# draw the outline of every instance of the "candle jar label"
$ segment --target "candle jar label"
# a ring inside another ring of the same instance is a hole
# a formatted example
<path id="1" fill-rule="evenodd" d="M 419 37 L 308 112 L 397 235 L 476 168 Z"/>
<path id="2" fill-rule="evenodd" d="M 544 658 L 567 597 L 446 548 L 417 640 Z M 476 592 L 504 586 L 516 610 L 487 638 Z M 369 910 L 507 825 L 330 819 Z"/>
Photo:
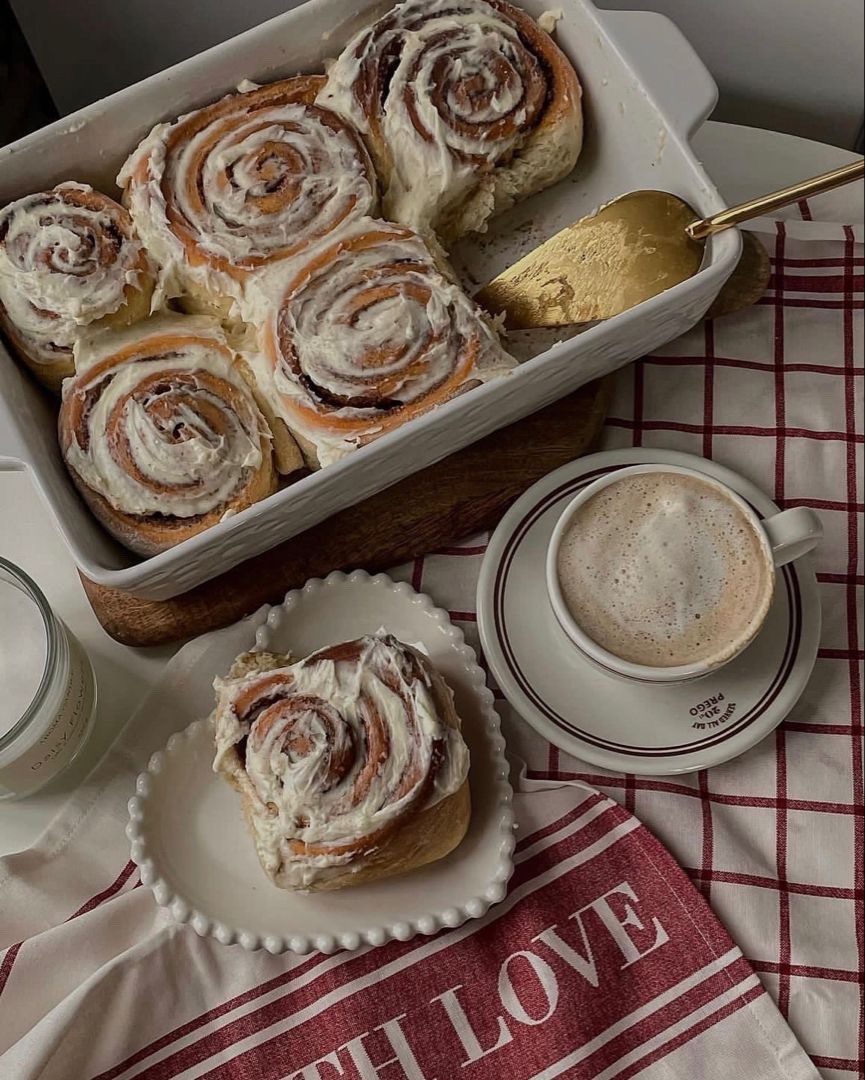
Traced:
<path id="1" fill-rule="evenodd" d="M 69 677 L 58 706 L 51 716 L 46 718 L 41 733 L 19 756 L 0 767 L 0 796 L 26 795 L 47 783 L 71 762 L 81 748 L 89 730 L 95 707 L 96 693 L 95 681 L 89 658 L 73 635 L 63 627 L 69 648 Z"/>

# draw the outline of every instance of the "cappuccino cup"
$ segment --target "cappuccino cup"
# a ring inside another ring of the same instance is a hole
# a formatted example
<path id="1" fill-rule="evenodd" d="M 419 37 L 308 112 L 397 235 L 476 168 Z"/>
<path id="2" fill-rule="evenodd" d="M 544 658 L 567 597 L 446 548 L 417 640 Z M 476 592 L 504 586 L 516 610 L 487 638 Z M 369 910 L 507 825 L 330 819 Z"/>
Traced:
<path id="1" fill-rule="evenodd" d="M 814 511 L 796 507 L 762 520 L 735 491 L 708 475 L 680 466 L 640 465 L 616 470 L 587 486 L 566 507 L 554 530 L 547 553 L 546 583 L 553 610 L 562 629 L 580 652 L 611 675 L 653 683 L 670 683 L 702 677 L 734 659 L 751 643 L 765 622 L 774 594 L 776 569 L 812 550 L 822 536 L 822 526 Z"/>

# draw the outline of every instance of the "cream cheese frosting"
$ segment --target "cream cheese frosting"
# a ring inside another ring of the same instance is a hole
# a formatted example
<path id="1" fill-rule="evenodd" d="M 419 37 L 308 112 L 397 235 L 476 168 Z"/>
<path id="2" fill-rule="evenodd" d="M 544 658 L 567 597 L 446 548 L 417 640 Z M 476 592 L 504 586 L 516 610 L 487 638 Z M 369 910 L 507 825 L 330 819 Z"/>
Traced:
<path id="1" fill-rule="evenodd" d="M 501 375 L 514 366 L 491 327 L 465 293 L 438 270 L 423 239 L 409 231 L 367 218 L 342 234 L 339 243 L 301 274 L 268 273 L 252 284 L 241 306 L 246 321 L 263 327 L 263 349 L 247 358 L 275 412 L 284 417 L 290 428 L 315 445 L 320 465 L 337 461 L 377 434 L 421 411 L 448 387 L 455 393 L 465 384 Z"/>
<path id="2" fill-rule="evenodd" d="M 214 769 L 223 770 L 227 759 L 238 753 L 242 761 L 242 786 L 253 802 L 252 823 L 264 868 L 302 887 L 372 851 L 405 816 L 433 805 L 459 789 L 468 774 L 469 756 L 461 733 L 439 717 L 428 673 L 411 649 L 387 634 L 381 633 L 319 653 L 286 667 L 215 682 L 218 704 L 213 716 L 216 750 Z"/>
<path id="3" fill-rule="evenodd" d="M 245 276 L 267 261 L 296 253 L 352 217 L 364 215 L 374 208 L 376 197 L 374 174 L 361 141 L 345 124 L 310 102 L 303 101 L 291 81 L 262 87 L 244 83 L 241 92 L 169 123 L 158 124 L 124 164 L 117 181 L 127 192 L 127 203 L 143 240 L 163 268 L 163 291 L 166 296 L 181 295 L 189 279 L 207 292 L 239 297 Z M 288 87 L 284 100 L 279 100 L 279 86 Z"/>
<path id="4" fill-rule="evenodd" d="M 518 147 L 543 106 L 546 94 L 545 77 L 536 58 L 523 43 L 517 31 L 494 7 L 480 0 L 408 0 L 353 38 L 329 69 L 327 83 L 317 100 L 349 119 L 365 134 L 382 138 L 388 149 L 390 176 L 384 203 L 385 216 L 420 230 L 431 228 L 447 207 L 459 201 L 476 185 L 479 171 L 507 157 Z M 365 95 L 371 89 L 381 100 L 369 100 Z M 399 58 L 391 74 L 387 64 Z"/>
<path id="5" fill-rule="evenodd" d="M 59 350 L 72 348 L 83 327 L 117 311 L 124 302 L 126 287 L 138 285 L 142 267 L 142 249 L 124 209 L 86 185 L 69 182 L 51 191 L 29 195 L 10 204 L 0 212 L 0 300 L 10 321 L 31 347 L 34 357 L 46 365 L 63 357 Z M 73 198 L 79 193 L 86 197 L 82 200 Z"/>
<path id="6" fill-rule="evenodd" d="M 261 445 L 266 429 L 250 392 L 234 364 L 219 326 L 207 318 L 162 316 L 119 334 L 103 335 L 78 352 L 78 373 L 73 384 L 67 384 L 66 393 L 85 393 L 90 399 L 83 430 L 70 440 L 65 452 L 66 461 L 83 482 L 120 512 L 139 515 L 155 513 L 187 518 L 206 513 L 226 503 L 262 461 Z M 111 356 L 123 357 L 115 366 Z"/>
<path id="7" fill-rule="evenodd" d="M 553 8 L 545 11 L 538 17 L 537 21 L 540 28 L 549 34 L 553 34 L 557 25 L 564 17 L 564 13 L 562 8 Z"/>

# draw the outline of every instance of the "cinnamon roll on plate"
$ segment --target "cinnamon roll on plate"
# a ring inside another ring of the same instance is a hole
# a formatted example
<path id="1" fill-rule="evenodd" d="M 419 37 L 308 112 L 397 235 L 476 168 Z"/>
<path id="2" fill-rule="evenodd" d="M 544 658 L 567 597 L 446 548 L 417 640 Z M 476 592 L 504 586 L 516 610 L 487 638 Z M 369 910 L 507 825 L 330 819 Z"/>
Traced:
<path id="1" fill-rule="evenodd" d="M 127 212 L 113 200 L 85 185 L 70 182 L 20 199 L 0 210 L 0 325 L 23 362 L 46 387 L 59 392 L 63 380 L 74 373 L 73 348 L 83 333 L 99 326 L 123 326 L 148 316 L 154 285 L 154 273 Z"/>
<path id="2" fill-rule="evenodd" d="M 126 547 L 143 556 L 154 555 L 270 495 L 277 487 L 269 429 L 218 323 L 210 318 L 163 313 L 123 331 L 98 334 L 82 343 L 76 352 L 77 374 L 65 383 L 58 425 L 61 452 L 75 486 L 103 526 Z"/>
<path id="3" fill-rule="evenodd" d="M 439 268 L 427 244 L 413 231 L 367 219 L 301 264 L 264 274 L 242 303 L 245 320 L 259 327 L 259 349 L 246 357 L 271 408 L 293 434 L 312 468 L 328 464 L 487 379 L 507 373 L 513 364 L 483 313 Z"/>
<path id="4" fill-rule="evenodd" d="M 383 216 L 421 231 L 434 231 L 446 245 L 468 232 L 485 230 L 487 219 L 561 179 L 574 168 L 582 143 L 581 86 L 572 65 L 550 37 L 529 15 L 503 0 L 407 0 L 354 37 L 328 71 L 327 83 L 316 100 L 354 123 L 365 138 L 383 183 Z"/>
<path id="5" fill-rule="evenodd" d="M 217 704 L 212 719 L 216 749 L 214 769 L 240 792 L 262 869 L 277 886 L 288 889 L 333 890 L 404 873 L 444 857 L 462 841 L 470 821 L 469 758 L 449 687 L 423 653 L 383 632 L 324 648 L 299 661 L 273 653 L 242 654 L 226 678 L 216 680 Z"/>
<path id="6" fill-rule="evenodd" d="M 127 160 L 117 179 L 127 205 L 146 246 L 163 268 L 167 296 L 180 296 L 186 310 L 228 316 L 248 277 L 269 264 L 298 255 L 340 227 L 377 210 L 376 178 L 367 151 L 351 124 L 314 101 L 325 83 L 323 75 L 292 78 L 231 95 L 174 121 L 157 125 Z"/>

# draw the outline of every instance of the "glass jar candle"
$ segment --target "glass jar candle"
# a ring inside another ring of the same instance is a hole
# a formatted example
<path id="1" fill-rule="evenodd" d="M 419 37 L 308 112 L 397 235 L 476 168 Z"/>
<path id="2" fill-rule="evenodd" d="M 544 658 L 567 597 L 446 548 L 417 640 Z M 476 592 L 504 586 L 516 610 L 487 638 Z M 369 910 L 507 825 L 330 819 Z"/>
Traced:
<path id="1" fill-rule="evenodd" d="M 53 612 L 40 589 L 23 571 L 0 557 L 0 800 L 30 795 L 53 779 L 77 757 L 91 730 L 96 700 L 96 684 L 90 660 L 77 640 Z"/>

